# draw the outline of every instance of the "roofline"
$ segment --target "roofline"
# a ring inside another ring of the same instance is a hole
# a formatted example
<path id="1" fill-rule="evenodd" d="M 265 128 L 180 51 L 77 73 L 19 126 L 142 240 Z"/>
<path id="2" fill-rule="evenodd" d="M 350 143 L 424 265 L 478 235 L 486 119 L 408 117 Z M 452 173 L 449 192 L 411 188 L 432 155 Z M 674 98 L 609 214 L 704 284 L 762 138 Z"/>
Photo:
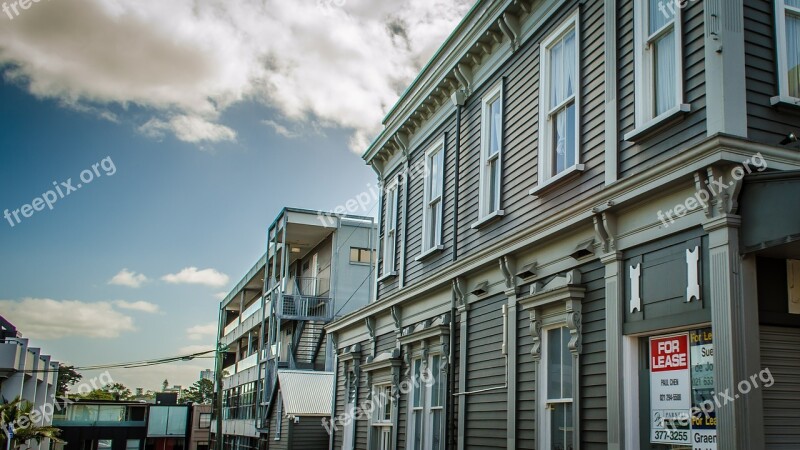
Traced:
<path id="1" fill-rule="evenodd" d="M 279 221 L 287 212 L 290 212 L 313 215 L 327 215 L 341 219 L 348 219 L 368 221 L 374 222 L 375 221 L 374 217 L 349 214 L 335 214 L 330 211 L 316 210 L 292 207 L 283 207 L 279 213 L 268 228 L 268 231 L 276 227 Z"/>
<path id="2" fill-rule="evenodd" d="M 266 260 L 267 256 L 265 252 L 253 266 L 239 282 L 234 287 L 223 300 L 220 305 L 220 309 L 222 309 L 229 304 L 233 299 L 262 268 L 266 266 Z"/>

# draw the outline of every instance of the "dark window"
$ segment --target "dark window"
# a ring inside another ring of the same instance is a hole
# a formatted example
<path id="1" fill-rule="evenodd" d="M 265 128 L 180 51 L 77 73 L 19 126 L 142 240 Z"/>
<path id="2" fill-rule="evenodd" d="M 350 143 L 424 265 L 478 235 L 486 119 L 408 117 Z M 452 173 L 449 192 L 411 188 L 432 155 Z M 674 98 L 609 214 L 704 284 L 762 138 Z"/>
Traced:
<path id="1" fill-rule="evenodd" d="M 199 418 L 199 428 L 210 428 L 211 422 L 211 414 L 209 413 L 200 413 Z"/>

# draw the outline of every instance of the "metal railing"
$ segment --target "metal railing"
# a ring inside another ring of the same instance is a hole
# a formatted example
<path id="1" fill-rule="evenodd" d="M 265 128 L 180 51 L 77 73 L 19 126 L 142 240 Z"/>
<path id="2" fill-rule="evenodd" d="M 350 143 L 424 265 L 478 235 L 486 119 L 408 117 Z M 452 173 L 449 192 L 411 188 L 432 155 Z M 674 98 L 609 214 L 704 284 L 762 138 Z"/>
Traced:
<path id="1" fill-rule="evenodd" d="M 322 296 L 330 293 L 330 278 L 314 277 L 297 277 L 295 280 L 294 290 L 290 293 L 294 295 L 299 294 L 305 296 Z"/>
<path id="2" fill-rule="evenodd" d="M 333 299 L 326 297 L 315 297 L 296 295 L 283 294 L 277 306 L 276 315 L 280 318 L 294 320 L 309 320 L 328 321 L 333 319 Z"/>

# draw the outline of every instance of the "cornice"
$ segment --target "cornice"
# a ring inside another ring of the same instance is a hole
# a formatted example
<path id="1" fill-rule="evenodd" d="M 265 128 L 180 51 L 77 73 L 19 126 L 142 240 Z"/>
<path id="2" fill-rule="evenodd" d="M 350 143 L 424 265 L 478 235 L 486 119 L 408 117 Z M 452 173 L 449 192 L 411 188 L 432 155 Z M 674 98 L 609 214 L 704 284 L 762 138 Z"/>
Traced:
<path id="1" fill-rule="evenodd" d="M 327 325 L 325 329 L 331 332 L 350 327 L 369 315 L 374 314 L 452 282 L 453 279 L 484 267 L 495 264 L 498 258 L 529 247 L 546 238 L 552 238 L 570 229 L 583 225 L 592 226 L 594 216 L 598 210 L 606 210 L 610 207 L 617 209 L 626 204 L 631 204 L 662 191 L 664 187 L 674 184 L 685 178 L 691 180 L 695 171 L 716 163 L 739 162 L 759 152 L 770 161 L 770 167 L 780 170 L 800 169 L 800 157 L 795 150 L 758 143 L 726 135 L 719 134 L 708 138 L 664 162 L 605 187 L 594 195 L 570 206 L 553 216 L 526 229 L 484 247 L 479 251 L 450 265 L 444 270 L 427 280 L 409 286 Z"/>

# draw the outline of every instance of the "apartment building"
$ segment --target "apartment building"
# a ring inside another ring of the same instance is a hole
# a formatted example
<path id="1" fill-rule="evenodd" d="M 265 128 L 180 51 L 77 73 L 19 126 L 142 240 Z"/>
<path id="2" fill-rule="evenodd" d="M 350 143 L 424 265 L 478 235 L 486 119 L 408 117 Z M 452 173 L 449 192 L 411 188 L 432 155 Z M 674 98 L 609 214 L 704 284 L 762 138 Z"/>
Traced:
<path id="1" fill-rule="evenodd" d="M 349 215 L 338 216 L 294 208 L 284 208 L 268 229 L 267 253 L 259 259 L 220 305 L 219 332 L 218 344 L 221 350 L 221 422 L 213 421 L 212 433 L 223 436 L 222 446 L 225 450 L 264 449 L 287 444 L 286 434 L 281 441 L 281 430 L 270 426 L 270 420 L 288 413 L 284 410 L 269 407 L 275 398 L 275 389 L 282 371 L 333 371 L 333 345 L 322 330 L 325 324 L 368 304 L 374 285 L 374 250 L 376 230 L 373 218 Z M 322 421 L 316 420 L 316 428 L 322 429 Z M 331 410 L 329 399 L 325 410 Z"/>
<path id="2" fill-rule="evenodd" d="M 40 348 L 30 346 L 29 341 L 15 326 L 0 315 L 0 397 L 8 401 L 18 398 L 22 398 L 32 404 L 35 411 L 40 412 L 38 426 L 49 426 L 52 422 L 52 407 L 56 393 L 59 363 L 51 359 L 50 355 L 44 354 Z M 49 439 L 44 439 L 37 444 L 33 442 L 29 443 L 32 450 L 46 449 L 50 447 Z"/>
<path id="3" fill-rule="evenodd" d="M 374 302 L 326 326 L 337 353 L 335 405 L 331 444 L 335 450 L 370 449 L 771 449 L 800 448 L 798 382 L 800 337 L 800 149 L 796 141 L 800 127 L 800 3 L 796 0 L 507 0 L 479 0 L 384 118 L 384 129 L 363 155 L 379 175 L 382 189 Z"/>

